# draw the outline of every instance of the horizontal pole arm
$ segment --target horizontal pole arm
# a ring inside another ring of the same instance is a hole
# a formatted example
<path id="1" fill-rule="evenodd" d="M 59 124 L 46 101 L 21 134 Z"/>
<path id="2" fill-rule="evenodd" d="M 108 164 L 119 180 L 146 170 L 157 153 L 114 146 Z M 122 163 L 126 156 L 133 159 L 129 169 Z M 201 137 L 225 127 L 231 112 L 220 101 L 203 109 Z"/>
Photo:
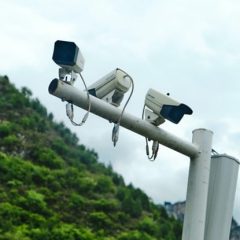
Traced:
<path id="1" fill-rule="evenodd" d="M 185 141 L 171 134 L 164 130 L 153 125 L 146 121 L 136 117 L 128 113 L 124 112 L 121 121 L 120 125 L 128 129 L 149 139 L 158 141 L 161 144 L 174 150 L 187 156 L 192 157 L 199 155 L 199 148 L 195 145 L 191 143 Z M 84 109 L 88 109 L 88 102 L 87 93 L 83 91 L 77 89 L 71 85 L 66 82 L 57 79 L 53 79 L 49 86 L 49 93 L 65 101 L 70 102 L 79 107 Z M 122 110 L 104 101 L 93 96 L 90 96 L 91 104 L 91 112 L 95 114 L 112 122 L 116 122 L 119 118 Z"/>

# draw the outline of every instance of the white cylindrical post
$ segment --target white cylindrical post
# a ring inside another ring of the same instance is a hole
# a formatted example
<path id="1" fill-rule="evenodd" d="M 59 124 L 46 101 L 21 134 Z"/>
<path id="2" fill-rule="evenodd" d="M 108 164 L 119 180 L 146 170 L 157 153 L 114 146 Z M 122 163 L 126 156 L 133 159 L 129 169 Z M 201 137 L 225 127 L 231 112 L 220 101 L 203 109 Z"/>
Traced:
<path id="1" fill-rule="evenodd" d="M 208 198 L 208 202 L 206 219 L 205 236 L 204 240 L 211 240 L 215 239 L 220 240 L 225 240 L 229 239 L 232 218 L 233 208 L 235 196 L 238 174 L 239 166 L 239 161 L 236 159 L 227 155 L 223 154 L 224 155 L 216 155 L 212 156 L 211 165 L 209 185 Z"/>
<path id="2" fill-rule="evenodd" d="M 199 147 L 200 152 L 198 156 L 191 158 L 189 172 L 186 203 L 184 219 L 184 224 L 183 229 L 182 240 L 204 240 L 205 223 L 206 217 L 207 202 L 209 179 L 210 167 L 212 144 L 212 137 L 213 133 L 209 130 L 203 129 L 198 129 L 193 131 L 193 143 Z"/>

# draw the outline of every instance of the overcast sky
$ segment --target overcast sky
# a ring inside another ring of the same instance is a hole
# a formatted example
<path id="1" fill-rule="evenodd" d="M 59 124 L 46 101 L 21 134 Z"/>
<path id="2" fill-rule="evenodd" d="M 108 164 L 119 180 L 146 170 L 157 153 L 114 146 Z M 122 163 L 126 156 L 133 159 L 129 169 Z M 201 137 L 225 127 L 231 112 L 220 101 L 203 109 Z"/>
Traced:
<path id="1" fill-rule="evenodd" d="M 193 115 L 184 117 L 178 125 L 168 122 L 161 126 L 166 130 L 190 142 L 192 137 L 192 130 L 198 128 L 211 129 L 214 133 L 213 146 L 216 151 L 240 158 L 240 112 L 238 104 L 240 103 L 240 45 L 240 2 L 236 0 L 170 0 L 166 1 L 156 0 L 68 0 L 43 0 L 39 1 L 25 0 L 0 0 L 0 27 L 1 31 L 0 42 L 0 74 L 6 74 L 17 87 L 28 86 L 54 116 L 57 121 L 62 121 L 78 135 L 80 142 L 97 151 L 101 161 L 112 165 L 115 171 L 123 175 L 126 182 L 142 189 L 157 203 L 168 201 L 174 202 L 185 200 L 188 174 L 189 159 L 182 155 L 160 145 L 159 156 L 155 162 L 150 162 L 145 155 L 144 138 L 121 127 L 119 141 L 116 148 L 112 147 L 111 138 L 112 124 L 91 114 L 85 126 L 81 127 L 72 127 L 65 114 L 65 104 L 48 93 L 47 89 L 51 80 L 58 76 L 58 66 L 51 60 L 54 43 L 57 39 L 73 41 L 78 45 L 86 61 L 83 75 L 88 86 L 118 66 L 131 75 L 135 83 L 135 91 L 126 111 L 140 118 L 146 92 L 150 87 L 164 93 L 169 92 L 173 98 L 190 106 L 193 110 Z M 234 211 L 235 218 L 240 222 L 240 181 L 238 182 Z M 83 116 L 84 110 L 75 109 L 77 120 Z M 75 86 L 82 89 L 82 83 L 79 79 Z"/>

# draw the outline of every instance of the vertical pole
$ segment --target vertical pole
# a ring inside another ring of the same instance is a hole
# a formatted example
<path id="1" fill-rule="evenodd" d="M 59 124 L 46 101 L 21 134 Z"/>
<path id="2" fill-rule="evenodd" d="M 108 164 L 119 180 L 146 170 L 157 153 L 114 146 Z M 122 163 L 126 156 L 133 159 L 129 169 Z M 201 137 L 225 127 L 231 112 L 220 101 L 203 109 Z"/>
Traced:
<path id="1" fill-rule="evenodd" d="M 224 240 L 229 239 L 232 218 L 234 202 L 237 182 L 238 176 L 239 165 L 239 161 L 232 157 L 225 154 L 220 155 L 216 155 L 212 156 L 211 165 L 209 184 L 208 199 L 207 213 L 206 217 L 205 236 L 204 240 L 213 240 L 211 239 Z"/>
<path id="2" fill-rule="evenodd" d="M 190 163 L 188 182 L 186 203 L 183 229 L 182 240 L 204 240 L 205 223 L 206 217 L 207 202 L 209 179 L 212 144 L 212 137 L 213 133 L 209 130 L 203 129 L 197 129 L 193 131 L 193 143 L 199 147 L 199 154 L 195 157 L 191 158 Z"/>

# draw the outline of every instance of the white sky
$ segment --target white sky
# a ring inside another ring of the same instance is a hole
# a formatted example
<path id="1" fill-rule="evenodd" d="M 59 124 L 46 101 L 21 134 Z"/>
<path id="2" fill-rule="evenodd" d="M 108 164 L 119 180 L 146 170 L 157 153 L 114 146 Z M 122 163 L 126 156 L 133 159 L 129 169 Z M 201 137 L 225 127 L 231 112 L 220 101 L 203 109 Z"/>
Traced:
<path id="1" fill-rule="evenodd" d="M 240 127 L 239 123 L 240 115 L 238 104 L 240 100 L 240 75 L 239 71 L 240 59 L 240 30 L 239 26 L 240 18 L 240 2 L 236 0 L 170 0 L 166 1 L 152 0 L 118 0 L 114 1 L 106 0 L 76 0 L 62 1 L 0 0 L 0 27 L 1 31 L 0 42 L 0 74 L 7 74 L 17 87 L 27 86 L 54 115 L 56 120 L 65 122 L 79 137 L 81 142 L 90 148 L 94 148 L 98 152 L 101 161 L 112 164 L 114 170 L 123 175 L 126 183 L 132 182 L 136 187 L 140 187 L 157 203 L 181 201 L 185 199 L 189 164 L 188 158 L 160 145 L 159 156 L 155 162 L 149 162 L 145 156 L 144 138 L 122 128 L 120 132 L 120 139 L 115 149 L 112 145 L 111 140 L 112 124 L 91 114 L 85 126 L 78 128 L 71 126 L 65 115 L 65 104 L 47 93 L 48 85 L 53 78 L 57 77 L 58 67 L 51 61 L 54 42 L 59 39 L 73 41 L 80 47 L 86 61 L 83 73 L 88 86 L 92 83 L 115 68 L 119 67 L 127 71 L 135 80 L 135 91 L 127 109 L 128 112 L 140 117 L 146 92 L 150 87 L 164 93 L 170 92 L 172 97 L 189 105 L 193 110 L 193 116 L 187 116 L 177 125 L 170 123 L 164 123 L 163 128 L 186 140 L 191 141 L 192 129 L 205 127 L 214 131 L 214 149 L 221 153 L 226 153 L 237 158 L 240 156 Z M 238 183 L 234 211 L 234 215 L 240 223 L 240 180 Z M 85 113 L 79 109 L 75 109 L 79 118 Z M 81 81 L 77 81 L 77 87 L 83 88 Z"/>

